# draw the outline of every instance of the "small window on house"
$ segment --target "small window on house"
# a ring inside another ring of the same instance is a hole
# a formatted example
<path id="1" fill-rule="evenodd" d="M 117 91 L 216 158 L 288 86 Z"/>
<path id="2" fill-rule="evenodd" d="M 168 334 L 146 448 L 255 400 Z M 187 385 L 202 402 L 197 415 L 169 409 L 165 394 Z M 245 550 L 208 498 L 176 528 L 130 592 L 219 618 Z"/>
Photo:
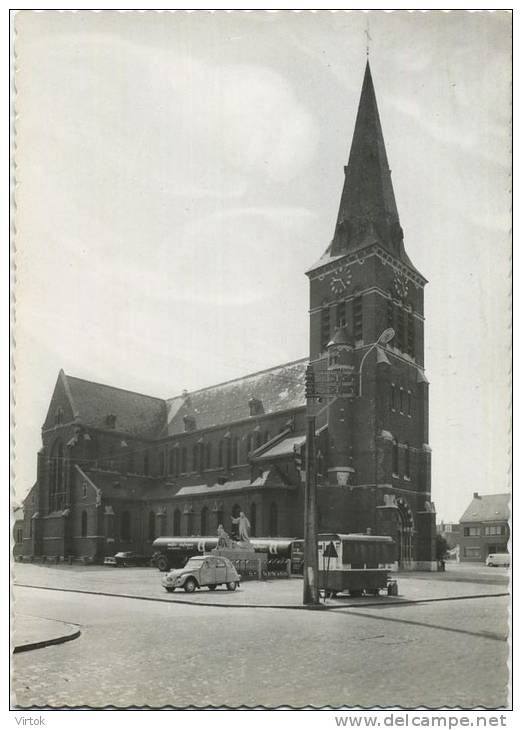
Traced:
<path id="1" fill-rule="evenodd" d="M 143 474 L 145 475 L 149 475 L 149 455 L 148 451 L 145 451 L 143 455 Z"/>
<path id="2" fill-rule="evenodd" d="M 173 475 L 175 470 L 174 469 L 174 449 L 169 450 L 168 465 L 168 474 Z"/>
<path id="3" fill-rule="evenodd" d="M 240 440 L 238 437 L 234 437 L 232 441 L 232 462 L 234 465 L 238 465 L 241 463 L 240 444 Z"/>
<path id="4" fill-rule="evenodd" d="M 164 476 L 165 472 L 165 455 L 163 451 L 160 451 L 159 456 L 159 474 Z"/>
<path id="5" fill-rule="evenodd" d="M 396 411 L 397 407 L 397 399 L 396 386 L 392 384 L 391 389 L 391 409 L 392 411 Z"/>
<path id="6" fill-rule="evenodd" d="M 220 440 L 218 444 L 218 465 L 219 467 L 223 467 L 223 459 L 224 445 L 223 440 Z"/>
<path id="7" fill-rule="evenodd" d="M 192 471 L 199 471 L 199 445 L 195 444 L 192 449 Z"/>
<path id="8" fill-rule="evenodd" d="M 195 431 L 196 427 L 196 420 L 194 416 L 185 415 L 184 417 L 183 415 L 184 428 L 185 432 Z"/>
<path id="9" fill-rule="evenodd" d="M 250 416 L 257 415 L 264 413 L 263 403 L 258 399 L 253 397 L 248 400 Z"/>
<path id="10" fill-rule="evenodd" d="M 403 413 L 404 413 L 404 400 L 405 394 L 403 388 L 401 387 L 399 391 L 400 403 L 400 412 Z"/>
<path id="11" fill-rule="evenodd" d="M 211 466 L 212 450 L 212 446 L 211 442 L 207 442 L 205 445 L 205 468 L 210 470 Z"/>
<path id="12" fill-rule="evenodd" d="M 61 407 L 58 407 L 55 412 L 54 421 L 55 425 L 57 425 L 62 424 L 63 420 L 63 411 Z"/>
<path id="13" fill-rule="evenodd" d="M 186 447 L 182 447 L 181 452 L 181 463 L 180 465 L 181 473 L 186 473 L 187 471 L 187 454 Z"/>

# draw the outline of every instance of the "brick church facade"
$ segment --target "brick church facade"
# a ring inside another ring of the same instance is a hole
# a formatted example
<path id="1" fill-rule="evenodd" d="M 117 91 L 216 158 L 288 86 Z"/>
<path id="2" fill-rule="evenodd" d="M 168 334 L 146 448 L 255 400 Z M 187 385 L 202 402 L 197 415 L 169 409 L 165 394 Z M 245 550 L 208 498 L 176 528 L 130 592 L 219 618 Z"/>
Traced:
<path id="1" fill-rule="evenodd" d="M 30 556 L 76 557 L 97 561 L 122 549 L 151 553 L 153 540 L 160 535 L 215 535 L 218 523 L 230 530 L 230 519 L 242 510 L 249 517 L 252 535 L 298 537 L 303 535 L 304 486 L 297 456 L 302 454 L 306 424 L 305 370 L 312 364 L 318 392 L 341 370 L 350 374 L 349 390 L 339 397 L 332 391 L 313 404 L 316 414 L 319 531 L 362 532 L 391 535 L 397 540 L 402 568 L 434 568 L 435 512 L 431 497 L 428 433 L 428 383 L 424 373 L 424 337 L 423 289 L 426 281 L 406 255 L 389 169 L 370 70 L 367 64 L 334 236 L 326 252 L 307 273 L 310 281 L 310 357 L 217 385 L 164 400 L 59 374 L 42 431 L 42 447 L 37 456 L 37 481 L 24 501 L 23 554 Z M 392 330 L 390 341 L 382 333 Z"/>

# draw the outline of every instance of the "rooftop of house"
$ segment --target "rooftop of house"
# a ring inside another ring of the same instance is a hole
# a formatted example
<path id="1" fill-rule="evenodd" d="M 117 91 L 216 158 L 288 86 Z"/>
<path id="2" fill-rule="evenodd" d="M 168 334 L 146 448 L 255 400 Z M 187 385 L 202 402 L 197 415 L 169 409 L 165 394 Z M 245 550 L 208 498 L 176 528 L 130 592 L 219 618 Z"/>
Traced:
<path id="1" fill-rule="evenodd" d="M 477 522 L 486 522 L 505 521 L 509 520 L 510 514 L 509 505 L 510 497 L 510 493 L 504 494 L 481 495 L 475 493 L 470 504 L 460 519 L 460 523 Z"/>

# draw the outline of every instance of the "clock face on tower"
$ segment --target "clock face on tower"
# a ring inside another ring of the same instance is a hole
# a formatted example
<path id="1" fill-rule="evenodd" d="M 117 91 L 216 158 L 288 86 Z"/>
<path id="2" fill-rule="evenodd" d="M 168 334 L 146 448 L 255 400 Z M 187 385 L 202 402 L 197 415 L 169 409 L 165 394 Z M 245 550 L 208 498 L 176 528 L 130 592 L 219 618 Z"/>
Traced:
<path id="1" fill-rule="evenodd" d="M 332 277 L 330 280 L 330 288 L 333 294 L 337 296 L 341 295 L 346 292 L 351 282 L 351 271 L 345 267 L 341 267 L 333 272 Z"/>
<path id="2" fill-rule="evenodd" d="M 394 287 L 397 294 L 399 298 L 403 299 L 407 296 L 408 292 L 408 280 L 406 276 L 401 272 L 396 272 L 394 279 Z"/>

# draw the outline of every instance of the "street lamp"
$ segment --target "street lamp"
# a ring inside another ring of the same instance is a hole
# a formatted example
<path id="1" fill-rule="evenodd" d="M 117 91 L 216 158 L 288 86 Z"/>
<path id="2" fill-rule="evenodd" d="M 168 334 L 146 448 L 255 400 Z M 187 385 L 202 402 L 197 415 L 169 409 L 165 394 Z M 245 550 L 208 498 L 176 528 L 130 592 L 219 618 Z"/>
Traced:
<path id="1" fill-rule="evenodd" d="M 359 382 L 358 397 L 362 397 L 362 370 L 364 362 L 367 357 L 371 351 L 380 345 L 384 345 L 388 343 L 392 340 L 395 335 L 395 330 L 392 328 L 388 328 L 382 332 L 377 341 L 372 344 L 366 352 L 361 360 L 359 371 Z"/>

